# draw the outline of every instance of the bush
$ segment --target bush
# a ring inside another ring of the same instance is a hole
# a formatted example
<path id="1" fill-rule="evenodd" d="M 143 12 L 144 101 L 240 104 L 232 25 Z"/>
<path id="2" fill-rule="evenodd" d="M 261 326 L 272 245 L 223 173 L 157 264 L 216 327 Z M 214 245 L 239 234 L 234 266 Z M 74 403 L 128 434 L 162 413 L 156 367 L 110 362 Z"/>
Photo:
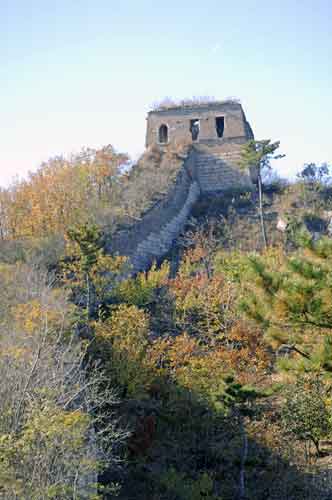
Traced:
<path id="1" fill-rule="evenodd" d="M 320 440 L 332 434 L 332 424 L 329 410 L 327 404 L 327 394 L 323 382 L 318 378 L 301 377 L 285 391 L 285 401 L 282 410 L 282 420 L 286 431 L 294 435 L 295 438 L 301 441 L 311 441 L 315 446 L 318 454 L 320 453 L 319 444 Z"/>
<path id="2" fill-rule="evenodd" d="M 190 478 L 185 474 L 178 472 L 172 467 L 168 472 L 164 473 L 160 480 L 161 490 L 168 496 L 161 496 L 167 500 L 220 500 L 222 499 L 218 496 L 214 495 L 213 491 L 214 487 L 213 480 L 206 472 L 201 474 L 195 479 Z"/>
<path id="3" fill-rule="evenodd" d="M 116 402 L 113 391 L 103 373 L 87 360 L 87 346 L 80 342 L 75 335 L 75 307 L 69 304 L 63 290 L 52 289 L 43 274 L 22 265 L 4 267 L 0 268 L 1 292 L 0 336 L 1 340 L 0 369 L 1 382 L 0 387 L 0 497 L 7 499 L 19 498 L 23 500 L 61 498 L 87 498 L 96 495 L 96 484 L 97 473 L 117 459 L 114 449 L 127 435 L 117 428 L 114 419 L 110 417 L 110 407 Z"/>
<path id="4" fill-rule="evenodd" d="M 95 327 L 98 346 L 100 354 L 103 358 L 110 373 L 114 375 L 114 379 L 128 395 L 138 397 L 144 393 L 149 384 L 149 370 L 145 364 L 145 358 L 148 345 L 149 323 L 149 317 L 144 311 L 139 309 L 135 306 L 129 306 L 122 303 L 114 312 L 111 318 L 103 323 L 97 323 Z"/>

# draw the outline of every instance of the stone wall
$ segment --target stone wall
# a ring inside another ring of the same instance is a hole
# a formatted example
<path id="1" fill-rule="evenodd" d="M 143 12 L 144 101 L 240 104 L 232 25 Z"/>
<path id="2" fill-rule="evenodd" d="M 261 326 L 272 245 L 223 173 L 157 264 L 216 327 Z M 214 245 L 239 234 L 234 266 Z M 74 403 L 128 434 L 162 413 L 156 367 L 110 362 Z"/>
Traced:
<path id="1" fill-rule="evenodd" d="M 222 192 L 234 189 L 239 190 L 249 190 L 253 187 L 252 183 L 255 179 L 251 176 L 249 171 L 242 171 L 239 166 L 241 145 L 246 141 L 241 140 L 237 141 L 231 141 L 226 141 L 220 145 L 212 144 L 200 144 L 194 146 L 195 154 L 195 175 L 202 194 Z"/>
<path id="2" fill-rule="evenodd" d="M 128 229 L 118 232 L 106 246 L 108 251 L 128 256 L 132 267 L 131 272 L 136 273 L 146 269 L 151 265 L 153 261 L 159 259 L 170 250 L 174 240 L 182 231 L 193 206 L 200 196 L 200 189 L 194 173 L 195 157 L 194 151 L 191 151 L 179 172 L 174 183 L 170 187 L 167 195 L 144 214 L 141 220 Z"/>
<path id="3" fill-rule="evenodd" d="M 169 188 L 168 192 L 163 198 L 144 214 L 141 220 L 133 225 L 128 229 L 117 232 L 107 246 L 107 250 L 122 255 L 126 255 L 130 260 L 132 274 L 148 269 L 154 261 L 159 260 L 171 249 L 173 242 L 179 235 L 184 228 L 193 207 L 200 197 L 207 194 L 221 196 L 223 192 L 236 189 L 245 191 L 253 187 L 249 174 L 239 170 L 237 163 L 242 140 L 230 141 L 225 140 L 221 145 L 212 144 L 201 144 L 193 147 L 182 165 L 174 182 Z"/>

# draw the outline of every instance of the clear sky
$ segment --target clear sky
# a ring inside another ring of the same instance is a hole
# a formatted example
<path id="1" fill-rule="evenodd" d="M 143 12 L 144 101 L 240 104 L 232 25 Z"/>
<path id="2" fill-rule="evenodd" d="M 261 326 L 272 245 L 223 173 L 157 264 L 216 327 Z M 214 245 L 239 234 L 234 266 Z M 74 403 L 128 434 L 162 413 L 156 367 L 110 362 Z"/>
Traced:
<path id="1" fill-rule="evenodd" d="M 25 174 L 53 155 L 77 151 L 83 146 L 98 147 L 109 143 L 135 157 L 144 150 L 145 117 L 150 104 L 165 97 L 182 98 L 197 96 L 212 96 L 221 99 L 231 96 L 240 98 L 257 139 L 279 140 L 286 158 L 280 161 L 279 170 L 282 175 L 292 175 L 306 162 L 332 162 L 332 0 L 238 0 L 233 2 L 216 0 L 0 0 L 0 185 L 7 183 L 12 176 Z"/>

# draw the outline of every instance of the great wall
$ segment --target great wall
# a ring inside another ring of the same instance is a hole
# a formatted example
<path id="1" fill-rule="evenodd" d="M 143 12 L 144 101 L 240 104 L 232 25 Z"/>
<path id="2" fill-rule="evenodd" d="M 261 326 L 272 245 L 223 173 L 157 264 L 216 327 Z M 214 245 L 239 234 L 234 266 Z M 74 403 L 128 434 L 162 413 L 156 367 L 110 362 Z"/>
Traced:
<path id="1" fill-rule="evenodd" d="M 163 150 L 182 144 L 189 145 L 187 154 L 183 157 L 181 166 L 174 181 L 169 185 L 168 192 L 143 215 L 141 220 L 132 225 L 130 229 L 120 231 L 112 237 L 112 250 L 129 258 L 132 274 L 145 270 L 156 260 L 160 260 L 171 248 L 173 241 L 177 238 L 183 229 L 194 205 L 202 197 L 211 197 L 222 196 L 223 192 L 231 190 L 247 191 L 252 189 L 255 178 L 254 172 L 240 170 L 239 163 L 241 146 L 254 137 L 251 127 L 247 121 L 241 104 L 235 101 L 215 101 L 210 103 L 159 109 L 149 112 L 147 120 L 146 148 L 157 147 Z"/>

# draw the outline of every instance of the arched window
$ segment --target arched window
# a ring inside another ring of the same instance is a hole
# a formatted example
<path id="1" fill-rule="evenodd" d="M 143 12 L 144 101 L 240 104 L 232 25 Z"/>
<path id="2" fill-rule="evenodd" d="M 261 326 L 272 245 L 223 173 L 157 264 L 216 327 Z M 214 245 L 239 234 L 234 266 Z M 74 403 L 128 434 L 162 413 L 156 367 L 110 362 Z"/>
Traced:
<path id="1" fill-rule="evenodd" d="M 164 124 L 160 126 L 159 131 L 159 143 L 168 143 L 168 129 L 167 125 Z"/>

